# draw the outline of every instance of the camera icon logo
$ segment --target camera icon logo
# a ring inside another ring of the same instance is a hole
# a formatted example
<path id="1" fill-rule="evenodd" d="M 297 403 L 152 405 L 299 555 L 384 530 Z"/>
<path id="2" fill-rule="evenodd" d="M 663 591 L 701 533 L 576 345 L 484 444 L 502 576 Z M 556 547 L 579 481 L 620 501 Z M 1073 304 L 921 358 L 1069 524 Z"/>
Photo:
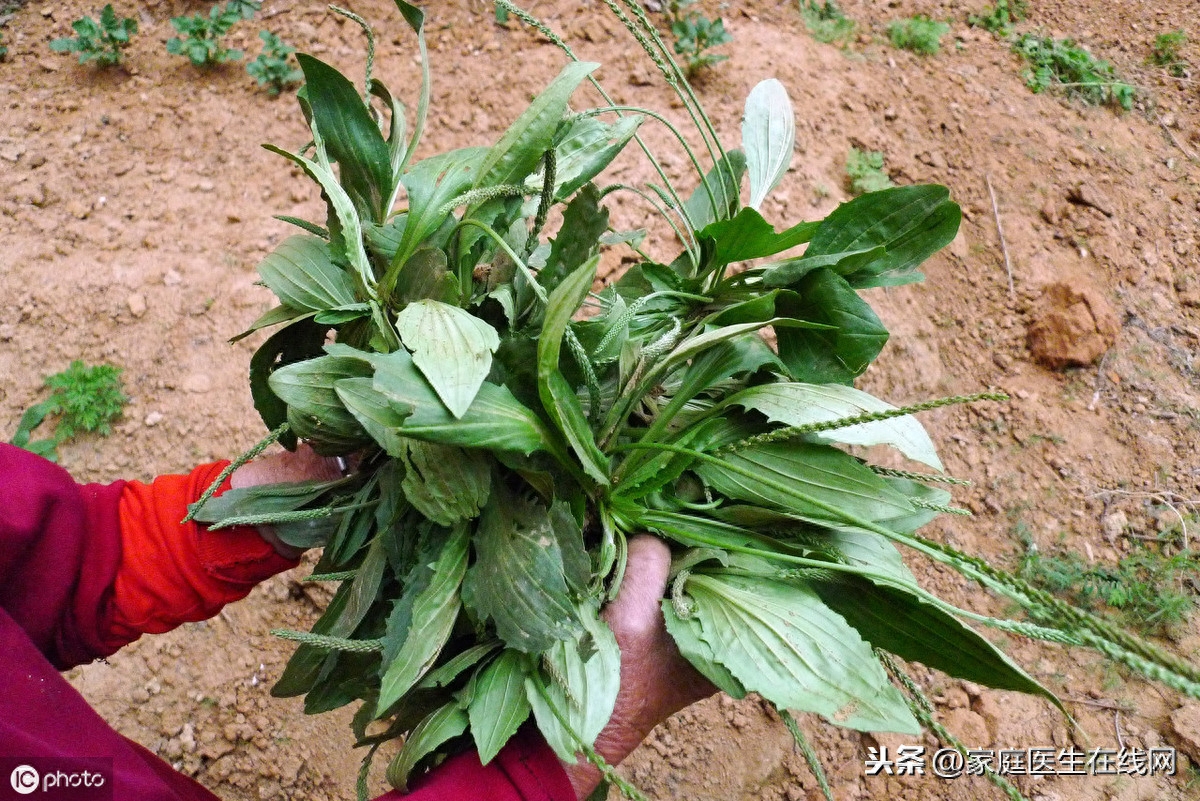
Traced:
<path id="1" fill-rule="evenodd" d="M 20 795 L 27 795 L 36 791 L 40 781 L 40 776 L 36 769 L 28 765 L 20 765 L 13 769 L 10 778 L 10 783 L 13 790 Z"/>

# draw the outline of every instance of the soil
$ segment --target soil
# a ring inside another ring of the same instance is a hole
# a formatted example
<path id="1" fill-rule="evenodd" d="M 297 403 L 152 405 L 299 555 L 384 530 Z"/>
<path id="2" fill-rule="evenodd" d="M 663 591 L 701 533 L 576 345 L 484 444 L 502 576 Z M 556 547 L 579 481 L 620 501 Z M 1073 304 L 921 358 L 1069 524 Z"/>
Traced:
<path id="1" fill-rule="evenodd" d="M 1145 63 L 1155 34 L 1185 28 L 1184 56 L 1200 66 L 1200 28 L 1193 0 L 1034 0 L 1026 27 L 1074 37 L 1140 89 L 1134 112 L 1092 107 L 1025 88 L 1020 61 L 1003 42 L 965 22 L 983 3 L 847 0 L 842 5 L 861 33 L 846 51 L 808 37 L 794 4 L 747 0 L 721 9 L 734 42 L 697 90 L 727 143 L 737 143 L 742 100 L 756 81 L 775 75 L 788 87 L 798 115 L 794 166 L 763 212 L 778 223 L 817 218 L 847 197 L 843 168 L 849 147 L 882 151 L 895 183 L 944 182 L 964 209 L 961 237 L 927 264 L 925 284 L 869 293 L 893 340 L 861 386 L 895 404 L 998 387 L 1013 396 L 1009 403 L 940 409 L 923 415 L 951 473 L 974 482 L 955 496 L 975 517 L 942 519 L 929 534 L 1009 568 L 1018 566 L 1022 531 L 1046 554 L 1068 550 L 1109 565 L 1195 510 L 1200 494 L 1200 273 L 1200 96 L 1195 72 L 1177 79 Z M 48 50 L 47 43 L 95 8 L 78 0 L 34 0 L 0 22 L 8 56 L 0 66 L 0 418 L 9 432 L 24 409 L 42 397 L 41 379 L 77 359 L 121 365 L 131 402 L 112 436 L 65 445 L 61 460 L 80 480 L 144 479 L 241 452 L 264 433 L 247 393 L 246 368 L 257 339 L 227 343 L 271 302 L 255 281 L 255 263 L 290 231 L 273 213 L 318 219 L 323 207 L 309 182 L 259 143 L 299 147 L 306 135 L 293 101 L 268 97 L 237 64 L 201 71 L 164 51 L 171 16 L 208 7 L 176 0 L 117 5 L 141 25 L 123 68 L 98 72 Z M 138 642 L 107 661 L 71 671 L 71 680 L 113 725 L 228 799 L 351 799 L 360 756 L 350 750 L 349 710 L 307 718 L 299 701 L 270 699 L 268 690 L 292 650 L 268 629 L 309 626 L 327 597 L 300 582 L 303 567 L 265 583 L 213 620 Z M 1079 729 L 1041 700 L 982 689 L 915 667 L 945 726 L 971 748 L 1180 746 L 1177 777 L 1021 777 L 1016 786 L 1040 801 L 1196 799 L 1200 708 L 1103 663 L 1096 655 L 997 637 L 1023 666 L 1063 698 Z M 758 702 L 713 698 L 665 723 L 622 770 L 657 799 L 813 799 L 820 793 L 782 724 Z M 557 49 L 514 23 L 501 27 L 481 2 L 426 3 L 436 79 L 425 152 L 490 142 L 564 62 Z M 680 113 L 647 61 L 599 3 L 541 0 L 534 10 L 597 61 L 617 100 Z M 802 718 L 839 799 L 1004 797 L 981 780 L 863 775 L 867 747 L 906 745 L 905 738 L 866 736 Z M 231 42 L 256 54 L 259 24 L 354 75 L 363 67 L 361 31 L 317 2 L 268 2 L 256 21 L 239 26 Z M 418 85 L 414 43 L 388 0 L 358 0 L 353 7 L 381 32 L 377 73 L 410 102 Z M 917 12 L 952 21 L 940 55 L 921 58 L 886 44 L 887 21 Z M 1006 608 L 953 573 L 912 560 L 922 583 L 952 602 L 996 615 Z M 1160 642 L 1189 659 L 1200 649 L 1200 615 Z M 620 225 L 645 225 L 647 209 L 627 201 L 613 210 Z M 646 125 L 652 147 L 667 154 L 667 136 Z M 682 177 L 685 159 L 670 150 L 668 170 Z M 619 167 L 628 181 L 646 173 L 632 161 Z"/>

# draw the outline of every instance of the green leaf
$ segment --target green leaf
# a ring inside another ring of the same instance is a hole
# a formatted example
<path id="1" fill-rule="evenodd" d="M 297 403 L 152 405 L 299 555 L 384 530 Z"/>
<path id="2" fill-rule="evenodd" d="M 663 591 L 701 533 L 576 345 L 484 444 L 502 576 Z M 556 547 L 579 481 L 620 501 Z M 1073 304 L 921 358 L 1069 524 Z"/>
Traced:
<path id="1" fill-rule="evenodd" d="M 403 792 L 407 791 L 407 786 L 410 775 L 418 763 L 448 741 L 464 733 L 469 723 L 467 712 L 455 701 L 441 707 L 424 718 L 411 732 L 405 740 L 403 748 L 394 758 L 387 769 L 386 777 L 392 787 Z"/>
<path id="2" fill-rule="evenodd" d="M 399 350 L 385 355 L 371 355 L 371 363 L 376 367 L 373 388 L 398 405 L 398 411 L 411 409 L 411 413 L 405 420 L 400 432 L 406 436 L 442 444 L 502 451 L 515 451 L 526 454 L 548 448 L 549 433 L 538 416 L 518 401 L 506 387 L 484 382 L 471 405 L 460 419 L 454 418 L 428 382 L 417 369 L 407 351 Z"/>
<path id="3" fill-rule="evenodd" d="M 485 148 L 475 147 L 456 150 L 420 160 L 402 178 L 408 197 L 408 217 L 401 240 L 383 283 L 388 288 L 396 286 L 399 274 L 410 257 L 425 239 L 440 228 L 448 215 L 442 212 L 443 207 L 471 187 L 488 152 Z"/>
<path id="4" fill-rule="evenodd" d="M 391 456 L 400 457 L 404 451 L 406 438 L 401 435 L 398 430 L 412 410 L 403 410 L 373 388 L 373 378 L 345 378 L 334 383 L 334 390 L 338 398 L 349 412 L 353 415 L 371 437 Z"/>
<path id="5" fill-rule="evenodd" d="M 387 216 L 386 204 L 391 200 L 394 179 L 388 146 L 354 85 L 334 68 L 307 54 L 299 53 L 296 57 L 305 76 L 307 97 L 312 109 L 313 122 L 319 131 L 331 158 L 339 164 L 341 182 L 362 218 L 381 223 Z"/>
<path id="6" fill-rule="evenodd" d="M 288 420 L 288 405 L 269 387 L 269 379 L 274 372 L 282 367 L 319 356 L 328 329 L 309 320 L 299 320 L 269 337 L 258 349 L 251 358 L 249 372 L 251 396 L 255 407 L 267 428 L 273 430 Z M 289 431 L 280 437 L 280 443 L 291 450 L 296 446 L 296 433 Z"/>
<path id="7" fill-rule="evenodd" d="M 317 237 L 298 235 L 287 238 L 260 262 L 257 269 L 263 281 L 278 297 L 285 306 L 304 311 L 322 311 L 350 305 L 356 303 L 353 285 L 346 273 L 332 261 L 327 242 Z"/>
<path id="8" fill-rule="evenodd" d="M 554 137 L 553 145 L 556 155 L 556 199 L 565 199 L 589 182 L 605 169 L 632 139 L 643 120 L 640 115 L 629 115 L 610 125 L 590 116 L 576 116 L 560 123 Z M 526 185 L 533 193 L 540 191 L 542 182 L 529 179 Z"/>
<path id="9" fill-rule="evenodd" d="M 476 561 L 468 572 L 464 585 L 464 600 L 480 619 L 492 618 L 498 634 L 508 647 L 526 653 L 541 653 L 555 643 L 569 638 L 580 629 L 570 597 L 563 556 L 553 524 L 561 521 L 537 500 L 512 495 L 503 485 L 497 485 L 479 520 L 474 540 Z"/>
<path id="10" fill-rule="evenodd" d="M 737 405 L 760 412 L 770 421 L 788 426 L 800 426 L 896 409 L 897 408 L 855 388 L 836 384 L 822 385 L 780 382 L 748 388 L 727 399 L 721 406 Z M 903 416 L 814 433 L 809 435 L 821 441 L 866 446 L 886 444 L 896 448 L 909 458 L 926 464 L 940 471 L 943 467 L 932 441 L 920 422 L 913 416 Z"/>
<path id="11" fill-rule="evenodd" d="M 461 294 L 457 280 L 447 269 L 447 260 L 445 252 L 437 248 L 420 248 L 410 256 L 404 268 L 398 274 L 392 301 L 398 306 L 403 306 L 412 302 L 426 298 L 451 304 L 457 303 Z"/>
<path id="12" fill-rule="evenodd" d="M 720 690 L 736 699 L 744 698 L 747 692 L 739 680 L 719 661 L 711 646 L 703 639 L 700 621 L 694 617 L 683 618 L 678 615 L 671 600 L 663 600 L 661 604 L 666 628 L 682 655 L 706 678 Z"/>
<path id="13" fill-rule="evenodd" d="M 825 603 L 840 615 L 875 647 L 891 652 L 907 661 L 919 662 L 955 677 L 994 688 L 1039 695 L 1059 704 L 1056 697 L 1016 665 L 998 648 L 945 611 L 898 587 L 878 585 L 862 577 L 844 575 L 835 581 L 815 583 L 813 588 Z"/>
<path id="14" fill-rule="evenodd" d="M 843 276 L 857 273 L 866 265 L 886 255 L 886 249 L 881 246 L 821 255 L 809 256 L 788 260 L 768 266 L 763 273 L 763 286 L 768 287 L 788 287 L 796 284 L 799 280 L 813 271 L 822 268 L 828 268 Z"/>
<path id="15" fill-rule="evenodd" d="M 861 519 L 878 520 L 911 512 L 912 508 L 903 496 L 851 456 L 832 447 L 799 442 L 775 442 L 745 447 L 730 453 L 721 453 L 719 464 L 707 461 L 697 464 L 693 469 L 712 489 L 731 499 L 745 501 L 781 510 L 813 522 L 844 522 L 839 511 Z"/>
<path id="16" fill-rule="evenodd" d="M 423 132 L 430 101 L 431 80 L 426 38 L 424 29 L 425 15 L 423 10 L 403 0 L 395 0 L 396 5 L 404 19 L 417 36 L 422 70 L 422 79 L 417 111 L 411 138 L 404 152 L 403 158 L 397 172 L 402 172 L 416 150 Z"/>
<path id="17" fill-rule="evenodd" d="M 410 624 L 406 630 L 393 631 L 391 618 L 385 640 L 402 641 L 394 657 L 387 663 L 381 677 L 377 716 L 383 714 L 397 701 L 402 698 L 433 665 L 450 635 L 461 608 L 460 587 L 466 570 L 470 537 L 466 523 L 454 526 L 433 567 L 433 575 L 428 585 L 415 600 L 411 611 Z"/>
<path id="18" fill-rule="evenodd" d="M 370 364 L 358 359 L 334 356 L 323 356 L 276 369 L 267 380 L 271 389 L 287 406 L 287 418 L 293 434 L 311 444 L 318 453 L 333 455 L 348 453 L 363 446 L 369 438 L 353 414 L 347 410 L 337 395 L 333 385 L 341 379 L 356 377 L 368 377 L 373 373 Z"/>
<path id="19" fill-rule="evenodd" d="M 788 311 L 793 316 L 832 326 L 832 330 L 777 329 L 779 355 L 794 380 L 817 384 L 849 383 L 866 369 L 882 349 L 888 338 L 887 331 L 867 303 L 863 301 L 842 277 L 827 269 L 818 269 L 806 275 L 796 286 L 802 300 Z"/>
<path id="20" fill-rule="evenodd" d="M 802 222 L 778 234 L 756 209 L 747 207 L 742 209 L 732 218 L 711 223 L 697 233 L 701 239 L 708 238 L 714 242 L 710 264 L 722 265 L 774 255 L 809 241 L 820 222 Z"/>
<path id="21" fill-rule="evenodd" d="M 406 144 L 404 140 L 406 125 L 405 107 L 401 101 L 393 96 L 387 86 L 377 79 L 372 77 L 368 85 L 369 94 L 380 99 L 389 110 L 389 126 L 387 144 L 392 174 L 392 182 L 393 192 L 399 185 L 401 169 L 406 151 Z"/>
<path id="22" fill-rule="evenodd" d="M 700 620 L 703 637 L 715 655 L 747 690 L 756 692 L 779 707 L 820 714 L 839 726 L 865 731 L 890 731 L 914 735 L 921 730 L 898 690 L 892 684 L 867 643 L 840 616 L 825 605 L 811 588 L 760 578 L 726 574 L 692 574 L 685 583 L 685 592 L 695 603 L 695 616 Z"/>
<path id="23" fill-rule="evenodd" d="M 620 652 L 616 640 L 608 626 L 597 617 L 596 610 L 589 605 L 580 604 L 573 616 L 583 621 L 583 628 L 575 639 L 555 643 L 543 656 L 543 662 L 551 668 L 526 680 L 526 692 L 539 729 L 546 741 L 559 757 L 569 763 L 574 763 L 579 749 L 578 740 L 591 746 L 612 715 L 620 684 Z"/>
<path id="24" fill-rule="evenodd" d="M 530 105 L 488 152 L 479 171 L 479 176 L 473 185 L 477 188 L 522 183 L 536 168 L 546 151 L 552 148 L 555 132 L 566 110 L 570 97 L 578 86 L 599 64 L 574 61 L 565 66 L 552 83 L 538 95 Z"/>
<path id="25" fill-rule="evenodd" d="M 499 657 L 480 672 L 476 678 L 473 696 L 467 710 L 473 736 L 481 763 L 488 764 L 528 717 L 531 711 L 525 690 L 527 658 L 515 651 L 505 650 Z"/>
<path id="26" fill-rule="evenodd" d="M 401 460 L 405 470 L 402 486 L 406 499 L 428 519 L 444 527 L 476 517 L 487 500 L 491 485 L 491 465 L 484 452 L 409 439 L 405 443 Z"/>
<path id="27" fill-rule="evenodd" d="M 777 79 L 763 80 L 752 89 L 747 99 L 742 124 L 742 141 L 748 169 L 750 189 L 749 207 L 757 210 L 770 191 L 776 186 L 786 173 L 792 158 L 795 135 L 795 123 L 793 110 L 785 88 Z"/>
<path id="28" fill-rule="evenodd" d="M 600 206 L 600 195 L 594 185 L 588 185 L 563 210 L 563 220 L 558 236 L 553 239 L 546 265 L 538 273 L 538 279 L 544 288 L 551 291 L 559 285 L 564 277 L 580 267 L 599 252 L 599 239 L 607 231 L 609 222 L 608 210 Z"/>
<path id="29" fill-rule="evenodd" d="M 420 689 L 447 686 L 466 670 L 472 667 L 495 650 L 500 647 L 500 642 L 494 641 L 473 645 L 450 659 L 442 665 L 426 674 L 416 686 Z"/>
<path id="30" fill-rule="evenodd" d="M 404 344 L 412 353 L 414 363 L 433 387 L 455 418 L 462 418 L 491 369 L 492 355 L 499 345 L 499 338 L 495 330 L 483 320 L 460 308 L 434 300 L 421 300 L 410 303 L 397 315 L 396 328 Z"/>
<path id="31" fill-rule="evenodd" d="M 572 318 L 591 288 L 599 262 L 597 254 L 565 278 L 549 297 L 537 350 L 538 380 L 539 394 L 546 411 L 565 436 L 578 457 L 586 473 L 600 485 L 607 485 L 606 457 L 598 448 L 574 390 L 566 381 L 559 369 L 559 360 L 563 339 Z"/>
<path id="32" fill-rule="evenodd" d="M 741 182 L 746 170 L 746 156 L 739 150 L 730 150 L 704 178 L 701 184 L 683 204 L 683 210 L 695 230 L 701 231 L 714 222 L 731 218 L 738 212 Z"/>

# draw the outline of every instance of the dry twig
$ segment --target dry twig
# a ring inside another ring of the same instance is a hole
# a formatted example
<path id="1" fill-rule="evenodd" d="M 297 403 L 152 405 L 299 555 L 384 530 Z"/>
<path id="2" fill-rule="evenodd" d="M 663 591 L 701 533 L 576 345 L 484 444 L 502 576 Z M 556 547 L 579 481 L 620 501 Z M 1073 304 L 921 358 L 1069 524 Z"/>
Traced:
<path id="1" fill-rule="evenodd" d="M 1015 294 L 1013 276 L 1009 254 L 1007 248 L 997 204 L 995 193 L 990 179 L 990 175 L 985 174 L 985 180 L 989 193 L 995 221 L 1003 255 L 1007 277 L 1009 295 L 1011 299 Z"/>

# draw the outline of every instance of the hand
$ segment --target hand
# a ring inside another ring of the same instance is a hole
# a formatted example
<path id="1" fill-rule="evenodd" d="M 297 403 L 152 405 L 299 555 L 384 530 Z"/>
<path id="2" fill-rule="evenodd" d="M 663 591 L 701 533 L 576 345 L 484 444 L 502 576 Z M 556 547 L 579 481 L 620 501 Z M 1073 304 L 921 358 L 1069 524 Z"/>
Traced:
<path id="1" fill-rule="evenodd" d="M 341 477 L 341 470 L 336 459 L 318 456 L 310 447 L 301 443 L 294 452 L 284 451 L 259 458 L 240 467 L 230 477 L 231 487 L 236 489 L 261 485 L 306 481 L 310 480 L 323 481 L 335 480 Z M 259 534 L 282 556 L 288 559 L 297 559 L 305 550 L 284 543 L 270 526 L 258 526 Z"/>
<path id="2" fill-rule="evenodd" d="M 601 614 L 613 631 L 621 651 L 620 688 L 612 717 L 596 739 L 595 750 L 610 764 L 618 764 L 641 743 L 653 728 L 681 709 L 716 692 L 716 688 L 684 659 L 666 629 L 660 605 L 666 588 L 671 558 L 667 545 L 653 536 L 642 535 L 629 540 L 626 572 L 617 597 Z M 578 799 L 586 799 L 599 784 L 602 775 L 590 763 L 583 761 L 565 768 Z"/>

